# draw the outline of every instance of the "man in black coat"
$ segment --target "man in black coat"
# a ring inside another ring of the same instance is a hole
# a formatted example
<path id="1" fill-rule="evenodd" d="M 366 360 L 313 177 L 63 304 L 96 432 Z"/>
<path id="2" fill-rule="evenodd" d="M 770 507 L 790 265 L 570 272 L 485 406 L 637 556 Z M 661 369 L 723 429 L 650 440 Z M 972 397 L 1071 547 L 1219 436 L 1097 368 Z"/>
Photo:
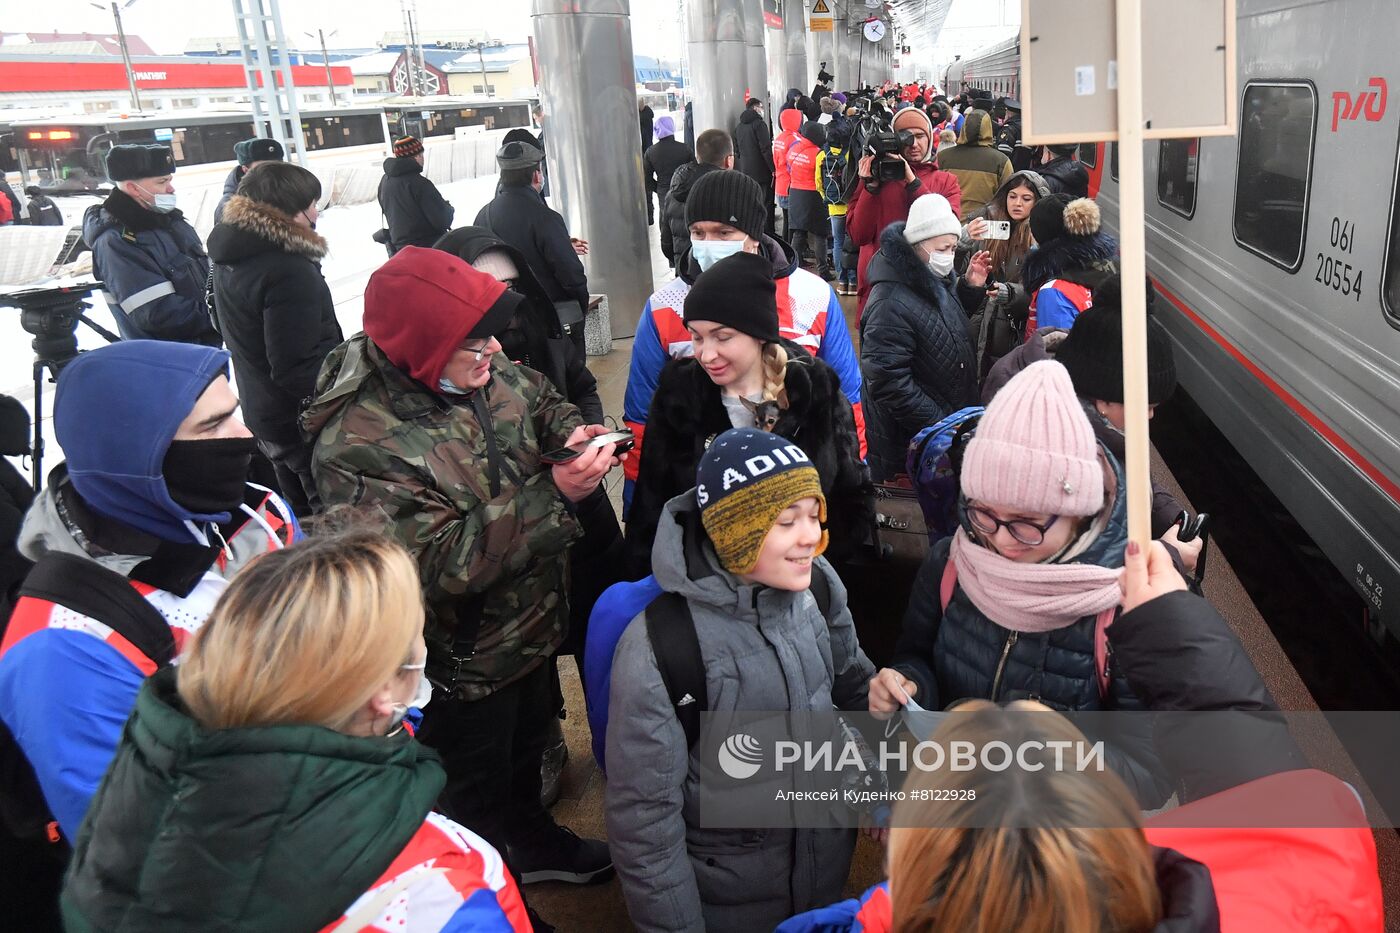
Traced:
<path id="1" fill-rule="evenodd" d="M 316 379 L 326 355 L 344 340 L 330 293 L 319 267 L 329 245 L 314 229 L 321 187 L 314 173 L 292 163 L 272 162 L 250 171 L 226 206 L 223 219 L 209 235 L 208 250 L 214 265 L 214 288 L 218 321 L 232 358 L 246 421 L 275 467 L 284 498 L 298 516 L 310 515 L 319 504 L 311 469 L 311 444 L 303 438 L 297 420 L 304 400 L 312 396 Z"/>
<path id="2" fill-rule="evenodd" d="M 424 147 L 420 140 L 410 135 L 394 141 L 394 156 L 383 163 L 384 175 L 379 187 L 378 200 L 389 230 L 389 250 L 391 255 L 406 246 L 411 245 L 429 248 L 450 228 L 454 213 L 453 207 L 445 200 L 432 182 L 423 175 Z"/>
<path id="3" fill-rule="evenodd" d="M 1089 177 L 1087 169 L 1076 157 L 1078 146 L 1074 144 L 1065 145 L 1045 146 L 1042 151 L 1042 163 L 1037 169 L 1053 193 L 1062 193 L 1074 198 L 1088 198 Z"/>
<path id="4" fill-rule="evenodd" d="M 654 123 L 659 140 L 645 151 L 643 161 L 644 179 L 648 192 L 654 192 L 663 217 L 660 233 L 661 249 L 668 262 L 674 266 L 674 255 L 670 228 L 664 221 L 667 210 L 667 201 L 674 173 L 682 166 L 695 161 L 695 156 L 688 146 L 676 139 L 673 118 L 664 115 Z"/>
<path id="5" fill-rule="evenodd" d="M 677 267 L 690 251 L 689 229 L 685 217 L 690 190 L 698 180 L 711 172 L 732 169 L 734 165 L 734 147 L 729 135 L 722 130 L 711 129 L 702 132 L 696 142 L 697 161 L 684 164 L 674 172 L 664 212 L 665 226 L 662 231 L 670 233 L 672 266 Z"/>
<path id="6" fill-rule="evenodd" d="M 519 252 L 553 304 L 566 334 L 583 350 L 583 321 L 589 302 L 587 277 L 562 216 L 548 207 L 540 193 L 544 181 L 538 166 L 544 156 L 543 152 L 523 142 L 510 142 L 495 153 L 500 175 L 497 195 L 476 216 L 474 225 L 487 229 Z"/>
<path id="7" fill-rule="evenodd" d="M 767 207 L 765 230 L 769 236 L 775 235 L 773 176 L 774 168 L 771 131 L 763 116 L 763 102 L 757 98 L 750 97 L 735 129 L 733 140 L 736 158 L 735 167 L 744 174 L 756 181 L 766 193 Z"/>

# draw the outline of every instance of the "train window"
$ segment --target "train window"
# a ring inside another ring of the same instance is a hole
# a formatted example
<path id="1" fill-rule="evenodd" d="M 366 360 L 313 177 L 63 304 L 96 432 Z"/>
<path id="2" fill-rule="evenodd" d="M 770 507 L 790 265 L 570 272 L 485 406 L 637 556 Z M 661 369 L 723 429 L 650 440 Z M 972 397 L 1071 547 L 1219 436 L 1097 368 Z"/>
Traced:
<path id="1" fill-rule="evenodd" d="M 1117 182 L 1119 179 L 1119 143 L 1113 142 L 1110 147 L 1110 174 L 1113 181 Z"/>
<path id="2" fill-rule="evenodd" d="M 1198 156 L 1200 139 L 1163 139 L 1160 144 L 1157 183 L 1157 198 L 1160 204 L 1189 219 L 1194 215 L 1196 202 Z"/>
<path id="3" fill-rule="evenodd" d="M 1317 93 L 1310 83 L 1250 83 L 1245 88 L 1241 113 L 1234 212 L 1234 237 L 1239 246 L 1292 273 L 1302 265 L 1317 110 Z"/>
<path id="4" fill-rule="evenodd" d="M 1093 168 L 1097 167 L 1097 143 L 1081 143 L 1078 149 L 1078 157 L 1079 161 L 1089 168 Z"/>

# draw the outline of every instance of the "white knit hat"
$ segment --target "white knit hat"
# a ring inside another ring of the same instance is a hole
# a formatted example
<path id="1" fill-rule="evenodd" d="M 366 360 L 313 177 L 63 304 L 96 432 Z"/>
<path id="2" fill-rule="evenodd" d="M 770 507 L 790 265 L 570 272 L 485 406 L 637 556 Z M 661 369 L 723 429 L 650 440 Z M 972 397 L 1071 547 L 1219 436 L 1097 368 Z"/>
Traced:
<path id="1" fill-rule="evenodd" d="M 519 272 L 511 258 L 503 249 L 493 247 L 488 249 L 479 255 L 471 264 L 474 269 L 491 275 L 498 281 L 508 281 L 518 278 Z"/>
<path id="2" fill-rule="evenodd" d="M 916 199 L 910 209 L 904 232 L 905 239 L 913 245 L 936 236 L 961 233 L 962 225 L 945 197 L 935 192 L 923 195 Z"/>

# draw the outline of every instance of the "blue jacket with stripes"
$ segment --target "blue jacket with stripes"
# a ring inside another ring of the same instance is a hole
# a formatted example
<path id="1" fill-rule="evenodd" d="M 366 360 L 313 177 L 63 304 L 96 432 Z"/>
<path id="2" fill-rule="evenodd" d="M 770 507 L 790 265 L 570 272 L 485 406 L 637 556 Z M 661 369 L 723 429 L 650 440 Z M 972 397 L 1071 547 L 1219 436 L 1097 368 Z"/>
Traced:
<path id="1" fill-rule="evenodd" d="M 116 189 L 102 204 L 90 207 L 84 216 L 83 237 L 92 250 L 94 276 L 104 283 L 103 293 L 121 336 L 126 339 L 152 339 L 222 346 L 222 340 L 213 325 L 208 309 L 207 288 L 210 264 L 198 234 L 178 210 L 163 214 L 144 208 L 124 192 Z"/>

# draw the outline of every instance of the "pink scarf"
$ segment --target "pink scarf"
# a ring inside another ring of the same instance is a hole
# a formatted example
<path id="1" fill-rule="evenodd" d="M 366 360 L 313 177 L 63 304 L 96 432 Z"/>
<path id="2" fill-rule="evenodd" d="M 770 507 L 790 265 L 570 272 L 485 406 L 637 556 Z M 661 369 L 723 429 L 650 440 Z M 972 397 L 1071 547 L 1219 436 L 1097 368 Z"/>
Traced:
<path id="1" fill-rule="evenodd" d="M 950 555 L 956 566 L 958 583 L 978 610 L 998 625 L 1017 632 L 1040 633 L 1062 629 L 1087 616 L 1093 616 L 1120 604 L 1119 571 L 1090 564 L 1029 564 L 1012 561 L 970 540 L 966 532 L 961 529 L 953 538 Z"/>

